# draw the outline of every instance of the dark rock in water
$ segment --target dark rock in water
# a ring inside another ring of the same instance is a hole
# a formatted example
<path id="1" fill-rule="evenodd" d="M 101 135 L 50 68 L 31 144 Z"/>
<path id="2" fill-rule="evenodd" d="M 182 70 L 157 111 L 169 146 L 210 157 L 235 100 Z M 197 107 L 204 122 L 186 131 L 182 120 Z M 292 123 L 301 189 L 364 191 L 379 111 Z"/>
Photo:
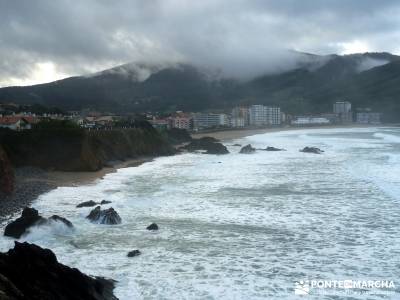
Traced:
<path id="1" fill-rule="evenodd" d="M 200 139 L 193 139 L 192 142 L 185 146 L 180 149 L 183 149 L 189 151 L 206 150 L 206 154 L 228 154 L 229 152 L 225 146 L 223 144 L 219 143 L 217 139 L 210 137 L 204 137 Z"/>
<path id="2" fill-rule="evenodd" d="M 158 230 L 159 228 L 157 224 L 155 223 L 150 224 L 146 229 L 149 230 Z"/>
<path id="3" fill-rule="evenodd" d="M 285 151 L 285 149 L 277 148 L 269 146 L 264 150 L 269 151 Z"/>
<path id="4" fill-rule="evenodd" d="M 142 253 L 138 250 L 134 250 L 129 252 L 128 251 L 127 257 L 134 257 L 139 255 Z"/>
<path id="5" fill-rule="evenodd" d="M 81 203 L 76 206 L 77 208 L 86 207 L 92 207 L 98 204 L 95 201 L 91 200 L 90 201 L 86 201 Z"/>
<path id="6" fill-rule="evenodd" d="M 276 148 L 274 147 L 269 146 L 264 149 L 259 149 L 257 150 L 270 151 L 285 151 L 285 149 Z"/>
<path id="7" fill-rule="evenodd" d="M 101 212 L 104 214 L 100 222 L 102 224 L 111 224 L 109 225 L 119 224 L 121 223 L 121 219 L 117 212 L 112 208 L 110 208 Z"/>
<path id="8" fill-rule="evenodd" d="M 255 152 L 257 150 L 250 145 L 252 144 L 249 144 L 245 146 L 240 150 L 240 153 L 245 154 L 250 154 Z"/>
<path id="9" fill-rule="evenodd" d="M 100 203 L 100 205 L 103 205 L 112 203 L 112 201 L 102 200 Z"/>
<path id="10" fill-rule="evenodd" d="M 87 218 L 92 221 L 99 221 L 101 214 L 101 207 L 99 206 L 98 205 L 95 209 L 91 210 L 89 214 L 86 218 Z"/>
<path id="11" fill-rule="evenodd" d="M 94 278 L 82 273 L 77 269 L 69 267 L 59 263 L 55 255 L 51 250 L 42 248 L 33 244 L 15 242 L 14 248 L 5 253 L 0 253 L 0 299 L 19 300 L 32 300 L 55 299 L 66 300 L 70 299 L 83 300 L 87 299 L 96 300 L 118 300 L 113 294 L 114 281 L 102 278 Z"/>
<path id="12" fill-rule="evenodd" d="M 51 220 L 64 223 L 66 226 L 72 228 L 73 226 L 73 225 L 70 221 L 63 217 L 61 217 L 57 215 L 55 215 L 51 216 L 48 220 Z"/>
<path id="13" fill-rule="evenodd" d="M 18 239 L 19 238 L 31 227 L 37 224 L 46 222 L 46 219 L 40 216 L 37 210 L 33 208 L 30 208 L 26 207 L 23 211 L 21 217 L 20 217 L 8 224 L 5 228 L 4 235 L 7 236 L 13 237 Z"/>
<path id="14" fill-rule="evenodd" d="M 228 154 L 229 152 L 225 146 L 223 144 L 219 143 L 211 143 L 208 147 L 206 153 L 207 154 Z"/>
<path id="15" fill-rule="evenodd" d="M 302 152 L 307 153 L 320 154 L 324 152 L 324 151 L 316 147 L 306 147 L 304 148 L 303 149 L 299 151 Z"/>
<path id="16" fill-rule="evenodd" d="M 241 147 L 243 145 L 239 144 L 234 144 L 231 146 Z"/>
<path id="17" fill-rule="evenodd" d="M 86 218 L 87 218 L 93 222 L 98 222 L 101 224 L 106 224 L 110 225 L 119 224 L 121 223 L 121 219 L 117 212 L 112 208 L 110 208 L 105 210 L 101 210 L 100 206 L 97 206 L 96 208 L 92 210 Z"/>

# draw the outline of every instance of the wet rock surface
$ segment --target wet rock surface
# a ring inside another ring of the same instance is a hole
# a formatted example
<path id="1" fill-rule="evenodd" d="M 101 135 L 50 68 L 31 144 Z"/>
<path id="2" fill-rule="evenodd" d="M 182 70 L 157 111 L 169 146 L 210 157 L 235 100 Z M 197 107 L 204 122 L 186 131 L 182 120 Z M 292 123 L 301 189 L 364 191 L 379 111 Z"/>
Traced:
<path id="1" fill-rule="evenodd" d="M 138 250 L 133 250 L 129 252 L 128 251 L 127 257 L 134 257 L 139 255 L 142 253 Z"/>
<path id="2" fill-rule="evenodd" d="M 102 278 L 95 278 L 84 274 L 77 269 L 69 267 L 59 263 L 55 255 L 51 250 L 42 248 L 34 244 L 15 242 L 15 246 L 6 253 L 0 253 L 0 299 L 19 300 L 45 300 L 56 299 L 65 300 L 69 299 L 84 300 L 118 300 L 113 294 L 114 281 Z"/>
<path id="3" fill-rule="evenodd" d="M 48 224 L 49 221 L 61 222 L 72 229 L 73 225 L 70 221 L 63 217 L 57 216 L 59 215 L 54 215 L 47 219 L 39 215 L 39 213 L 35 208 L 24 208 L 20 217 L 13 221 L 8 224 L 5 228 L 4 235 L 18 239 L 24 234 L 29 232 L 29 229 L 33 226 L 38 226 Z"/>
<path id="4" fill-rule="evenodd" d="M 112 207 L 108 209 L 104 210 L 102 210 L 100 206 L 97 206 L 96 208 L 92 210 L 86 218 L 93 222 L 97 222 L 101 224 L 113 225 L 122 223 L 121 222 L 121 218 L 118 214 Z"/>
<path id="5" fill-rule="evenodd" d="M 40 216 L 37 210 L 32 208 L 25 208 L 22 213 L 20 217 L 8 224 L 5 228 L 4 235 L 6 236 L 13 237 L 18 239 L 19 238 L 25 233 L 26 233 L 29 228 L 35 225 L 41 223 L 43 223 L 47 220 Z"/>
<path id="6" fill-rule="evenodd" d="M 98 203 L 92 200 L 88 201 L 87 201 L 80 203 L 76 206 L 77 208 L 88 207 L 92 207 L 98 204 Z"/>
<path id="7" fill-rule="evenodd" d="M 253 145 L 249 144 L 241 148 L 240 152 L 238 153 L 245 154 L 250 154 L 255 153 L 256 149 L 251 146 Z"/>
<path id="8" fill-rule="evenodd" d="M 148 225 L 146 229 L 148 230 L 155 231 L 159 229 L 158 225 L 155 223 L 150 224 L 149 227 Z"/>
<path id="9" fill-rule="evenodd" d="M 300 150 L 300 152 L 309 153 L 318 154 L 322 154 L 324 151 L 316 147 L 304 147 L 304 148 Z"/>
<path id="10" fill-rule="evenodd" d="M 201 150 L 205 150 L 207 155 L 208 154 L 228 154 L 229 152 L 225 146 L 221 143 L 219 143 L 217 139 L 210 137 L 202 137 L 204 138 L 197 139 L 193 139 L 189 144 L 179 149 L 183 150 L 181 149 L 186 150 L 190 152 Z"/>

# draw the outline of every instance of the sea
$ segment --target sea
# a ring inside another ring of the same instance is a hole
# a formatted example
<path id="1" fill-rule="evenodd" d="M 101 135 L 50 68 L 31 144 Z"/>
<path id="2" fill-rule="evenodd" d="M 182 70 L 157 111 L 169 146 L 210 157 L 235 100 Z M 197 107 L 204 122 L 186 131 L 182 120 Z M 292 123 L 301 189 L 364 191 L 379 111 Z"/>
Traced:
<path id="1" fill-rule="evenodd" d="M 51 249 L 62 263 L 92 275 L 108 277 L 117 280 L 115 294 L 120 299 L 394 299 L 400 299 L 400 127 L 370 127 L 363 128 L 305 129 L 260 134 L 223 142 L 231 153 L 226 155 L 208 155 L 200 153 L 189 153 L 155 159 L 138 167 L 120 169 L 90 184 L 76 187 L 61 187 L 40 196 L 32 205 L 45 217 L 55 214 L 68 218 L 75 226 L 70 230 L 60 223 L 34 228 L 21 239 Z M 113 202 L 102 207 L 113 207 L 123 219 L 121 225 L 107 225 L 93 224 L 85 218 L 92 208 L 76 208 L 77 203 L 90 200 L 108 200 Z M 253 154 L 240 154 L 236 143 L 261 148 L 271 146 L 287 150 L 277 152 L 257 151 Z M 0 250 L 5 251 L 13 247 L 13 239 L 0 236 Z M 304 153 L 299 150 L 306 146 L 317 147 L 325 151 L 321 154 Z M 126 253 L 137 248 L 143 253 L 139 256 L 128 258 Z M 145 227 L 154 222 L 158 224 L 159 230 L 151 233 Z"/>

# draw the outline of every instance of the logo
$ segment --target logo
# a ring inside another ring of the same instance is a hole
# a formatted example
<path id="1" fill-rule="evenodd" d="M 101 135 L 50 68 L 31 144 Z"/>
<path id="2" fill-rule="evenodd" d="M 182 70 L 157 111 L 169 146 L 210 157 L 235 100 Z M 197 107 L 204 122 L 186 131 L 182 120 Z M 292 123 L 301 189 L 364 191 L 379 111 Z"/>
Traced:
<path id="1" fill-rule="evenodd" d="M 309 281 L 307 280 L 304 281 L 302 280 L 295 282 L 295 288 L 294 293 L 297 295 L 309 295 L 310 289 Z"/>

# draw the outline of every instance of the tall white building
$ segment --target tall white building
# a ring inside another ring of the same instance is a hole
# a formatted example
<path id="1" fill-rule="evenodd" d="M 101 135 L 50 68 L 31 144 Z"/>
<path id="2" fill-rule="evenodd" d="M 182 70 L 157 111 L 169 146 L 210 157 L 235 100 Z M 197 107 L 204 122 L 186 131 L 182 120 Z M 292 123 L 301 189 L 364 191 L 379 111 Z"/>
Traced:
<path id="1" fill-rule="evenodd" d="M 250 125 L 255 126 L 276 125 L 280 125 L 281 123 L 281 112 L 279 107 L 270 107 L 262 105 L 252 105 L 249 109 L 249 121 Z"/>

